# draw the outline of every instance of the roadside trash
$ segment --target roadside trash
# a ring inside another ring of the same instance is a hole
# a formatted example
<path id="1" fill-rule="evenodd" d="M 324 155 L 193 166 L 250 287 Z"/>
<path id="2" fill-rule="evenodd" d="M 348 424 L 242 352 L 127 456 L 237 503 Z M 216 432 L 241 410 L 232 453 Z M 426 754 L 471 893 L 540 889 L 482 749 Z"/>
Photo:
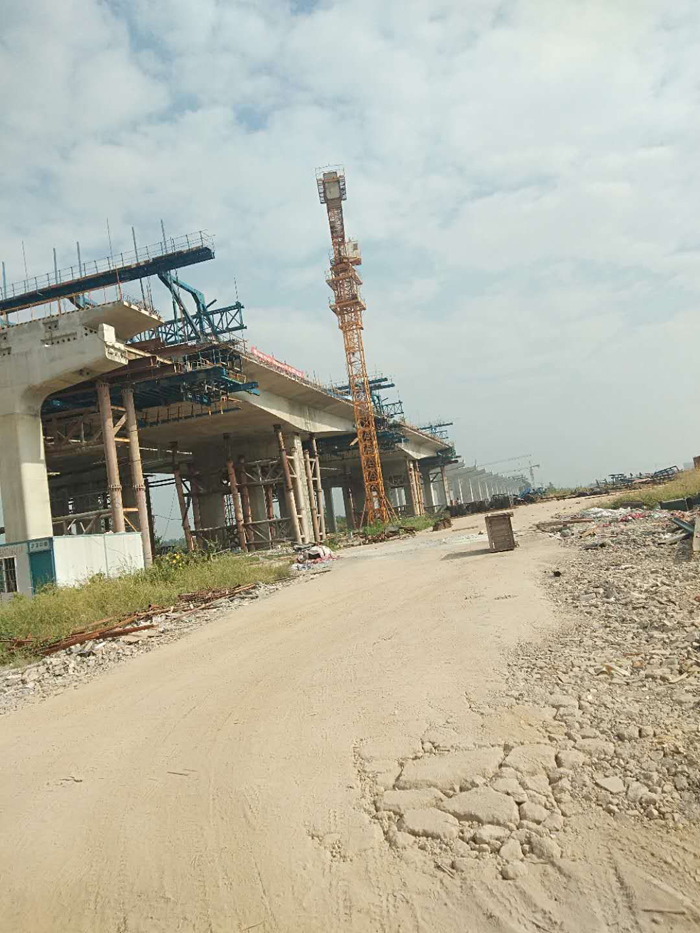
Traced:
<path id="1" fill-rule="evenodd" d="M 663 501 L 659 503 L 659 508 L 663 510 L 672 511 L 688 511 L 689 504 L 687 499 L 683 498 L 684 499 L 679 499 Z"/>
<path id="2" fill-rule="evenodd" d="M 554 570 L 552 573 L 553 576 L 558 578 L 562 576 L 562 572 L 558 570 Z"/>
<path id="3" fill-rule="evenodd" d="M 295 545 L 294 548 L 297 552 L 296 562 L 293 566 L 298 570 L 302 570 L 312 566 L 326 563 L 338 558 L 331 549 L 324 545 L 318 544 L 311 545 Z"/>

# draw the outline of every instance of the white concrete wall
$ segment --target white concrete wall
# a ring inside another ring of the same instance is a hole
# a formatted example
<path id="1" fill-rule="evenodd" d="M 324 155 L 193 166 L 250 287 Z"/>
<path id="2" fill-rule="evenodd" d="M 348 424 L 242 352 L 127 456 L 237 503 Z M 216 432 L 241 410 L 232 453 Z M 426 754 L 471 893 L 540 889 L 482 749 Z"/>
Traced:
<path id="1" fill-rule="evenodd" d="M 103 573 L 109 576 L 115 576 L 140 569 L 144 567 L 141 535 L 134 533 L 110 533 L 98 535 L 71 535 L 54 538 L 54 556 L 57 584 L 64 586 L 76 585 L 83 582 L 93 574 Z"/>
<path id="2" fill-rule="evenodd" d="M 11 557 L 15 557 L 17 585 L 17 592 L 24 595 L 30 596 L 32 592 L 28 550 L 26 542 L 25 543 L 0 545 L 0 558 Z M 0 600 L 4 601 L 12 599 L 14 594 L 10 593 L 1 593 Z"/>

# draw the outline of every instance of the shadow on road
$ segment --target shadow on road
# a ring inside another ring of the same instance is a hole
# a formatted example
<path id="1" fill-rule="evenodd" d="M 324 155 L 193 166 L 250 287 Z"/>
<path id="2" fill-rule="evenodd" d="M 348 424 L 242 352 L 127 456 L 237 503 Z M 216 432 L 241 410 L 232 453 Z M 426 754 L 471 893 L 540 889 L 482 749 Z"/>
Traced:
<path id="1" fill-rule="evenodd" d="M 487 547 L 474 550 L 452 553 L 445 555 L 441 560 L 452 560 L 477 556 L 491 553 L 490 548 Z"/>

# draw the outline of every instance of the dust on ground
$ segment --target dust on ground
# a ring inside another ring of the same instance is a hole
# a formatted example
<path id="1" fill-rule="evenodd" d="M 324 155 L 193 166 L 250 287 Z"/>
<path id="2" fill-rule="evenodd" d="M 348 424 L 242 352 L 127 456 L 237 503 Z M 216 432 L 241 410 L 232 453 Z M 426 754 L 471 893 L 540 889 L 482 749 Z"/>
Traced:
<path id="1" fill-rule="evenodd" d="M 583 931 L 691 931 L 700 923 L 697 811 L 697 680 L 693 662 L 700 605 L 693 598 L 693 573 L 674 549 L 654 542 L 668 531 L 651 526 L 646 545 L 632 541 L 645 525 L 599 525 L 609 547 L 583 550 L 588 540 L 545 535 L 533 526 L 562 510 L 561 502 L 516 511 L 517 551 L 489 554 L 480 516 L 457 520 L 452 530 L 354 550 L 308 585 L 286 587 L 238 612 L 225 611 L 156 650 L 145 650 L 60 694 L 22 705 L 0 722 L 2 823 L 0 915 L 12 931 L 313 931 Z"/>

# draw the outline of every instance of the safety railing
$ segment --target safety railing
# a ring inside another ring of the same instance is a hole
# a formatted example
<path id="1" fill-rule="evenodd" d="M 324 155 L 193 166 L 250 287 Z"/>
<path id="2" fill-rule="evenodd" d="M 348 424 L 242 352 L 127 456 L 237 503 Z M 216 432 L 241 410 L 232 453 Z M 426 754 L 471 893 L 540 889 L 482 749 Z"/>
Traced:
<path id="1" fill-rule="evenodd" d="M 0 294 L 4 299 L 16 297 L 31 291 L 35 291 L 41 288 L 73 281 L 87 276 L 133 266 L 172 254 L 198 248 L 214 248 L 214 238 L 202 231 L 198 231 L 175 238 L 167 238 L 155 244 L 144 246 L 138 246 L 132 251 L 120 251 L 100 260 L 85 261 L 38 276 L 30 276 L 10 284 L 0 283 Z"/>

